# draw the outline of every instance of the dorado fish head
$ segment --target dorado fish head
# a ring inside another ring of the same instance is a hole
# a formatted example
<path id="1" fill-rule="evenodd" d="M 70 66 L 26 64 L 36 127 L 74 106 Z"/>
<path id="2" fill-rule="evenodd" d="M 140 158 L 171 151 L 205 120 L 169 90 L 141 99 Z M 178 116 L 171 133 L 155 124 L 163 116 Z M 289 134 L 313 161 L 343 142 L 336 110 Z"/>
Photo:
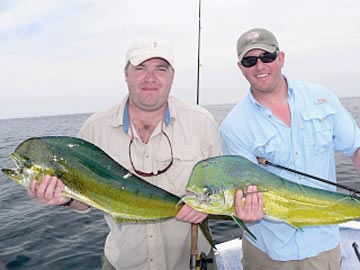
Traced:
<path id="1" fill-rule="evenodd" d="M 187 188 L 188 194 L 181 200 L 193 208 L 197 210 L 208 214 L 221 215 L 231 215 L 234 211 L 234 202 L 235 194 L 236 190 L 234 189 L 213 188 L 209 186 L 204 186 L 200 187 L 196 186 L 188 186 Z"/>
<path id="2" fill-rule="evenodd" d="M 17 183 L 23 186 L 27 189 L 29 189 L 30 182 L 35 179 L 41 180 L 45 174 L 52 174 L 49 170 L 41 166 L 42 165 L 35 164 L 30 160 L 23 156 L 15 152 L 10 155 L 10 157 L 14 162 L 17 168 L 13 169 L 3 168 L 2 172 Z"/>

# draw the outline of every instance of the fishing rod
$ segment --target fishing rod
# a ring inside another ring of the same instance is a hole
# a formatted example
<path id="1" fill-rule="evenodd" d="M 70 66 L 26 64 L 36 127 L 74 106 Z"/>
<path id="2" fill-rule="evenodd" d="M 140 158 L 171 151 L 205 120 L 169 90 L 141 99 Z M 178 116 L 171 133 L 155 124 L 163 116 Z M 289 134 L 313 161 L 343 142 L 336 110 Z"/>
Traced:
<path id="1" fill-rule="evenodd" d="M 360 263 L 360 252 L 358 248 L 358 244 L 355 242 L 353 242 L 352 246 L 356 255 L 356 256 Z"/>
<path id="2" fill-rule="evenodd" d="M 190 270 L 195 270 L 197 267 L 198 252 L 197 248 L 198 234 L 198 225 L 196 224 L 191 224 L 191 241 L 190 262 Z M 199 105 L 199 96 L 200 76 L 200 48 L 201 28 L 201 0 L 199 0 L 198 11 L 199 11 L 198 16 L 198 49 L 197 70 L 197 93 L 196 104 Z"/>
<path id="3" fill-rule="evenodd" d="M 198 10 L 199 8 L 198 19 L 198 51 L 197 68 L 197 97 L 196 104 L 199 105 L 199 101 L 200 81 L 200 53 L 201 35 L 201 0 L 199 0 L 199 5 Z"/>
<path id="4" fill-rule="evenodd" d="M 360 195 L 360 190 L 349 187 L 338 183 L 332 182 L 328 180 L 323 179 L 316 176 L 315 176 L 299 171 L 277 164 L 275 164 L 271 162 L 264 158 L 257 157 L 258 163 L 264 165 L 264 166 L 269 165 L 273 167 L 280 168 L 290 172 L 296 173 L 300 175 L 308 177 L 318 181 L 326 183 L 351 192 L 352 192 L 351 197 L 357 197 L 356 193 L 357 194 Z"/>
<path id="5" fill-rule="evenodd" d="M 198 224 L 191 223 L 191 240 L 190 261 L 190 270 L 206 270 L 207 268 L 208 263 L 214 263 L 213 259 L 211 258 L 207 258 L 206 254 L 203 251 L 199 256 L 198 251 L 197 245 L 198 237 Z"/>

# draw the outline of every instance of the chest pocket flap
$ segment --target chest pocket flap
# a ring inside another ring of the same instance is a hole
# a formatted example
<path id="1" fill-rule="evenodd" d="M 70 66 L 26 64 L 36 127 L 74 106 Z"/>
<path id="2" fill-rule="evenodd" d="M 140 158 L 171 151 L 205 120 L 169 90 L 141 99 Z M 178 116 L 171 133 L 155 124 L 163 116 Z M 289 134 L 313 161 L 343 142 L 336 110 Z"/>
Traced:
<path id="1" fill-rule="evenodd" d="M 315 109 L 308 110 L 300 112 L 303 119 L 303 124 L 302 128 L 304 129 L 305 143 L 309 146 L 314 147 L 315 151 L 320 152 L 324 152 L 329 149 L 333 142 L 333 134 L 334 120 L 335 110 L 326 104 L 322 104 Z"/>

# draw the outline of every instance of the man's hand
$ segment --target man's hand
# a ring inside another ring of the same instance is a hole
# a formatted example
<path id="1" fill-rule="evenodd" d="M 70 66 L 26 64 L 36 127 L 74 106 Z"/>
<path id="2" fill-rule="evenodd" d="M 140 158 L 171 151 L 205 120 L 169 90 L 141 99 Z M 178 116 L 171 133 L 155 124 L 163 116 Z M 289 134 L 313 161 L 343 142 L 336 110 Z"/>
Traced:
<path id="1" fill-rule="evenodd" d="M 259 220 L 263 218 L 263 193 L 260 191 L 258 191 L 256 186 L 249 186 L 245 194 L 245 203 L 243 200 L 244 195 L 242 191 L 238 190 L 235 197 L 235 210 L 236 216 L 244 222 L 251 222 Z"/>
<path id="2" fill-rule="evenodd" d="M 196 224 L 201 223 L 207 216 L 207 214 L 200 212 L 185 204 L 180 210 L 176 216 L 175 218 L 178 220 Z"/>
<path id="3" fill-rule="evenodd" d="M 38 180 L 34 180 L 30 183 L 30 187 L 27 193 L 30 196 L 36 199 L 40 203 L 48 205 L 59 205 L 68 202 L 70 198 L 62 196 L 61 194 L 63 187 L 63 183 L 59 178 L 52 176 L 46 175 L 38 187 L 36 187 L 37 181 Z"/>

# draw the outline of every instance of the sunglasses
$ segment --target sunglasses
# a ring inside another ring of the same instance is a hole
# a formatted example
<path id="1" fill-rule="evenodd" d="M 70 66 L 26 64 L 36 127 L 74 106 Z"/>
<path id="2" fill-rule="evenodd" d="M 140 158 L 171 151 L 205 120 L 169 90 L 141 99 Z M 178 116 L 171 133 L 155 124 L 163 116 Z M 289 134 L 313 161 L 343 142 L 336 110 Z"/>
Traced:
<path id="1" fill-rule="evenodd" d="M 258 56 L 253 56 L 243 57 L 243 60 L 242 58 L 241 63 L 244 67 L 249 68 L 254 66 L 257 64 L 257 60 L 259 59 L 264 63 L 270 63 L 274 61 L 277 57 L 277 51 L 276 51 L 272 53 L 270 52 L 266 52 Z"/>
<path id="2" fill-rule="evenodd" d="M 164 135 L 168 142 L 170 147 L 171 159 L 170 163 L 163 169 L 162 170 L 158 170 L 156 173 L 150 172 L 144 172 L 139 170 L 135 168 L 132 158 L 131 150 L 134 139 L 134 138 L 132 135 L 129 145 L 129 157 L 131 165 L 134 171 L 139 175 L 145 177 L 149 177 L 159 175 L 166 172 L 172 165 L 173 163 L 174 158 L 173 155 L 173 150 L 171 142 L 167 134 L 162 130 L 162 134 Z"/>

